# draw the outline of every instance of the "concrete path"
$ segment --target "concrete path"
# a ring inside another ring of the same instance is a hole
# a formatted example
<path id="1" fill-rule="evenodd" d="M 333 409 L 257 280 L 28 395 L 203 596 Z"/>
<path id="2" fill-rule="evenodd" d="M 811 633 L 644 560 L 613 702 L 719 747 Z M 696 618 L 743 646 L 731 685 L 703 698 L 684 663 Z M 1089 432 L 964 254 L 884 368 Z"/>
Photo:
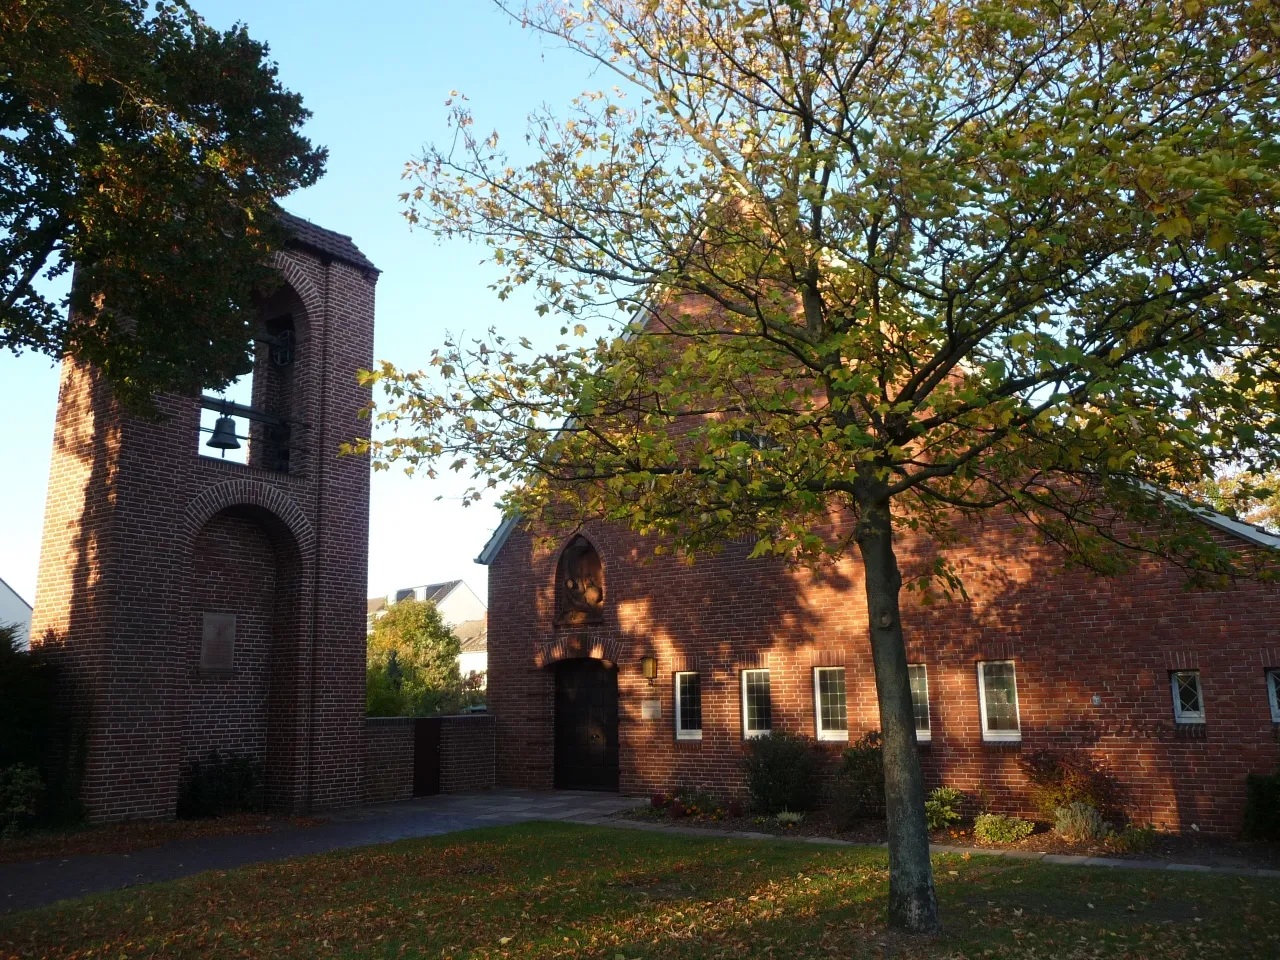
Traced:
<path id="1" fill-rule="evenodd" d="M 306 828 L 282 828 L 266 834 L 196 838 L 125 854 L 98 855 L 0 864 L 0 913 L 29 909 L 67 899 L 139 884 L 170 880 L 209 870 L 223 870 L 250 864 L 481 827 L 540 820 L 569 820 L 593 824 L 642 802 L 610 794 L 564 791 L 544 792 L 502 790 L 478 794 L 438 796 L 397 803 L 365 807 L 336 814 L 325 824 Z"/>
<path id="2" fill-rule="evenodd" d="M 1036 851 L 977 848 L 930 844 L 931 854 L 969 855 L 976 857 L 997 857 L 1040 862 L 1055 865 L 1116 868 L 1180 872 L 1201 872 L 1280 879 L 1280 870 L 1238 865 L 1219 865 L 1191 864 L 1152 859 L 1129 859 L 1114 857 L 1092 857 L 1077 855 L 1048 854 Z M 778 841 L 834 846 L 888 848 L 886 843 L 855 842 L 820 836 L 805 837 L 671 825 L 638 820 L 611 818 L 598 824 L 614 827 L 679 835 Z"/>

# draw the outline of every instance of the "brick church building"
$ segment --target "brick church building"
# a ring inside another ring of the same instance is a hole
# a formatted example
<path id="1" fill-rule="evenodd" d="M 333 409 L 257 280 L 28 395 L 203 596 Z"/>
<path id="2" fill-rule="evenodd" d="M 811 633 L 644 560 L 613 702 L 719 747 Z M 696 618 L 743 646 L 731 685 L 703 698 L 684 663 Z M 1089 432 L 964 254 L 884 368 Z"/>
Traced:
<path id="1" fill-rule="evenodd" d="M 544 550 L 521 522 L 511 518 L 499 528 L 477 561 L 489 565 L 489 708 L 496 720 L 497 784 L 527 788 L 582 787 L 642 795 L 688 785 L 726 794 L 742 793 L 741 760 L 746 739 L 772 728 L 812 735 L 831 757 L 879 723 L 861 568 L 855 557 L 815 574 L 768 559 L 747 560 L 751 544 L 733 544 L 690 567 L 623 529 L 595 526 Z M 1038 748 L 1081 750 L 1105 762 L 1124 787 L 1132 817 L 1174 829 L 1227 833 L 1239 830 L 1247 772 L 1272 772 L 1280 759 L 1280 586 L 1245 583 L 1223 591 L 1187 592 L 1182 573 L 1153 559 L 1122 579 L 1061 570 L 1058 557 L 1000 519 L 967 530 L 967 548 L 952 551 L 970 598 L 925 605 L 904 591 L 901 606 L 926 783 L 956 787 L 998 810 L 1032 812 L 1018 758 Z M 1223 517 L 1209 516 L 1216 535 L 1239 550 L 1273 550 L 1280 538 Z M 928 544 L 900 536 L 897 547 L 905 578 L 928 559 Z M 641 664 L 656 657 L 656 677 L 646 679 Z"/>
<path id="2" fill-rule="evenodd" d="M 365 457 L 338 457 L 339 446 L 369 429 L 358 413 L 370 399 L 355 374 L 371 366 L 377 270 L 347 237 L 285 214 L 292 241 L 276 258 L 283 284 L 260 299 L 251 402 L 243 405 L 208 397 L 160 397 L 160 421 L 139 419 L 122 410 L 95 371 L 70 360 L 63 364 L 31 642 L 61 662 L 69 708 L 84 732 L 83 800 L 93 821 L 172 816 L 185 772 L 216 750 L 245 753 L 265 761 L 267 799 L 278 809 L 314 809 L 359 803 L 365 724 L 365 595 L 367 575 L 369 464 Z"/>

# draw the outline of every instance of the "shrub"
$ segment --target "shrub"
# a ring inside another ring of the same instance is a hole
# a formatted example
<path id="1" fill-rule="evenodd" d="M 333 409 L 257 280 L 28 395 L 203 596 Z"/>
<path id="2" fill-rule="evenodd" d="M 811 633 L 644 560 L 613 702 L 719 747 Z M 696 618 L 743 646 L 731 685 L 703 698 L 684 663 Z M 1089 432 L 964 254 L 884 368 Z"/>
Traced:
<path id="1" fill-rule="evenodd" d="M 34 817 L 44 786 L 37 769 L 24 764 L 15 764 L 0 769 L 0 832 L 9 833 L 17 829 Z"/>
<path id="2" fill-rule="evenodd" d="M 755 807 L 764 814 L 775 814 L 783 809 L 804 810 L 811 809 L 816 800 L 816 786 L 818 762 L 810 739 L 796 734 L 775 731 L 769 734 L 749 740 L 743 763 L 747 788 Z"/>
<path id="3" fill-rule="evenodd" d="M 733 798 L 728 801 L 725 805 L 725 810 L 727 815 L 734 818 L 739 818 L 745 815 L 745 811 L 743 805 L 740 800 Z"/>
<path id="4" fill-rule="evenodd" d="M 686 786 L 679 786 L 671 794 L 672 798 L 680 801 L 691 814 L 712 812 L 719 806 L 714 795 L 703 789 Z"/>
<path id="5" fill-rule="evenodd" d="M 1101 764 L 1086 756 L 1076 753 L 1059 753 L 1048 750 L 1036 750 L 1022 761 L 1022 768 L 1032 785 L 1031 797 L 1038 809 L 1048 818 L 1056 817 L 1058 809 L 1077 803 L 1085 803 L 1099 810 L 1120 812 L 1120 789 L 1117 781 Z"/>
<path id="6" fill-rule="evenodd" d="M 1156 830 L 1150 825 L 1140 826 L 1130 825 L 1119 833 L 1114 833 L 1107 837 L 1105 842 L 1108 848 L 1121 853 L 1140 853 L 1151 849 L 1155 844 L 1158 836 Z"/>
<path id="7" fill-rule="evenodd" d="M 775 818 L 779 824 L 785 827 L 795 826 L 803 821 L 805 817 L 805 813 L 795 811 L 783 810 L 776 814 Z"/>
<path id="8" fill-rule="evenodd" d="M 688 812 L 684 804 L 679 799 L 673 799 L 667 806 L 668 813 L 671 817 L 676 819 L 683 818 Z"/>
<path id="9" fill-rule="evenodd" d="M 75 701 L 67 677 L 59 676 L 54 664 L 37 651 L 22 650 L 20 644 L 22 631 L 15 625 L 0 623 L 0 769 L 22 766 L 34 771 L 44 782 L 33 812 L 21 814 L 25 818 L 33 817 L 43 826 L 69 825 L 82 819 L 84 811 L 79 799 L 87 744 L 83 723 L 73 710 L 58 709 L 57 695 L 60 690 L 63 702 Z"/>
<path id="10" fill-rule="evenodd" d="M 974 833 L 976 838 L 984 842 L 999 843 L 1016 843 L 1030 836 L 1034 829 L 1034 824 L 1029 820 L 998 814 L 981 814 L 974 820 Z"/>
<path id="11" fill-rule="evenodd" d="M 651 798 L 651 807 L 654 809 L 662 809 L 670 802 L 670 798 L 666 794 L 660 793 L 656 793 Z"/>
<path id="12" fill-rule="evenodd" d="M 884 817 L 885 809 L 882 751 L 883 741 L 879 731 L 869 731 L 845 751 L 833 790 L 835 819 L 838 829 L 847 829 L 859 820 Z"/>
<path id="13" fill-rule="evenodd" d="M 194 762 L 179 797 L 177 812 L 178 817 L 188 819 L 218 816 L 229 813 L 262 811 L 265 806 L 265 771 L 263 762 L 251 756 L 237 753 L 225 754 L 214 751 L 206 762 Z"/>
<path id="14" fill-rule="evenodd" d="M 963 802 L 964 796 L 960 791 L 941 785 L 933 790 L 925 804 L 926 819 L 929 830 L 933 831 L 942 829 L 960 819 L 959 809 Z"/>
<path id="15" fill-rule="evenodd" d="M 1246 779 L 1246 802 L 1244 818 L 1244 833 L 1250 837 L 1264 839 L 1280 839 L 1280 771 L 1272 775 L 1249 774 Z"/>
<path id="16" fill-rule="evenodd" d="M 1085 802 L 1074 802 L 1060 808 L 1056 812 L 1054 831 L 1061 838 L 1070 842 L 1083 842 L 1094 843 L 1104 841 L 1112 831 L 1096 807 Z"/>

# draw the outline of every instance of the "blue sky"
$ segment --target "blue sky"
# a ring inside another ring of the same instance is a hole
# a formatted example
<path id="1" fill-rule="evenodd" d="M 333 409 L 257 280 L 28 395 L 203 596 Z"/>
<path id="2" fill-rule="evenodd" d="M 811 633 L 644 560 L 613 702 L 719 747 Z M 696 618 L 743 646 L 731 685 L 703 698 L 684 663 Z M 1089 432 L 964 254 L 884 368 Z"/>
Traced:
<path id="1" fill-rule="evenodd" d="M 612 79 L 592 77 L 587 62 L 550 46 L 483 2 L 405 4 L 391 0 L 367 0 L 355 5 L 324 0 L 195 0 L 194 5 L 211 24 L 222 28 L 243 20 L 255 38 L 268 42 L 285 86 L 301 94 L 314 115 L 306 133 L 330 149 L 328 173 L 317 186 L 288 198 L 287 209 L 350 236 L 383 271 L 377 290 L 376 358 L 421 367 L 448 331 L 480 330 L 492 325 L 533 336 L 540 327 L 527 303 L 501 303 L 486 287 L 494 273 L 479 265 L 483 250 L 459 240 L 441 244 L 422 231 L 410 232 L 400 215 L 401 170 L 424 143 L 448 139 L 445 101 L 453 89 L 469 97 L 480 128 L 498 128 L 507 144 L 523 143 L 524 115 L 541 104 L 563 105 L 581 91 L 609 85 Z M 371 509 L 370 593 L 376 595 L 394 587 L 462 577 L 484 597 L 486 569 L 472 562 L 499 518 L 491 503 L 464 508 L 456 498 L 464 484 L 407 477 L 395 470 L 374 475 Z M 0 353 L 0 419 L 4 469 L 0 471 L 0 502 L 5 506 L 0 534 L 0 577 L 33 602 L 57 391 L 57 368 L 42 356 Z"/>

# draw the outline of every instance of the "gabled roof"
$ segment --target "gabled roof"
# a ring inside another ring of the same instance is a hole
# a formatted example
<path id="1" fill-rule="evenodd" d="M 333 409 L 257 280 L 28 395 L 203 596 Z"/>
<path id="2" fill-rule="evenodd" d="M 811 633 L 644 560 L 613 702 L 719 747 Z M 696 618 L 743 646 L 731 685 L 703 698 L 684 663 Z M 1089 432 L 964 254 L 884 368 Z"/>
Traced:
<path id="1" fill-rule="evenodd" d="M 27 610 L 32 610 L 32 605 L 29 603 L 9 585 L 0 577 L 0 588 L 6 591 L 29 609 Z"/>
<path id="2" fill-rule="evenodd" d="M 358 248 L 351 237 L 319 226 L 307 220 L 280 209 L 278 214 L 280 222 L 290 235 L 293 243 L 324 256 L 373 273 L 381 273 Z"/>
<path id="3" fill-rule="evenodd" d="M 460 579 L 397 590 L 395 596 L 397 602 L 421 591 L 424 600 L 438 604 L 464 582 Z"/>
<path id="4" fill-rule="evenodd" d="M 482 618 L 463 622 L 457 625 L 453 631 L 455 636 L 459 639 L 462 652 L 481 652 L 487 650 L 487 619 Z"/>
<path id="5" fill-rule="evenodd" d="M 519 515 L 512 514 L 505 518 L 491 536 L 474 562 L 486 566 L 492 563 L 513 531 L 520 519 Z"/>
<path id="6" fill-rule="evenodd" d="M 1253 544 L 1273 549 L 1280 549 L 1280 537 L 1256 526 L 1234 519 L 1184 497 L 1167 491 L 1158 491 L 1164 496 L 1177 503 L 1202 522 Z M 493 562 L 521 519 L 518 515 L 511 515 L 504 519 L 501 525 L 495 530 L 474 562 L 487 566 Z"/>

